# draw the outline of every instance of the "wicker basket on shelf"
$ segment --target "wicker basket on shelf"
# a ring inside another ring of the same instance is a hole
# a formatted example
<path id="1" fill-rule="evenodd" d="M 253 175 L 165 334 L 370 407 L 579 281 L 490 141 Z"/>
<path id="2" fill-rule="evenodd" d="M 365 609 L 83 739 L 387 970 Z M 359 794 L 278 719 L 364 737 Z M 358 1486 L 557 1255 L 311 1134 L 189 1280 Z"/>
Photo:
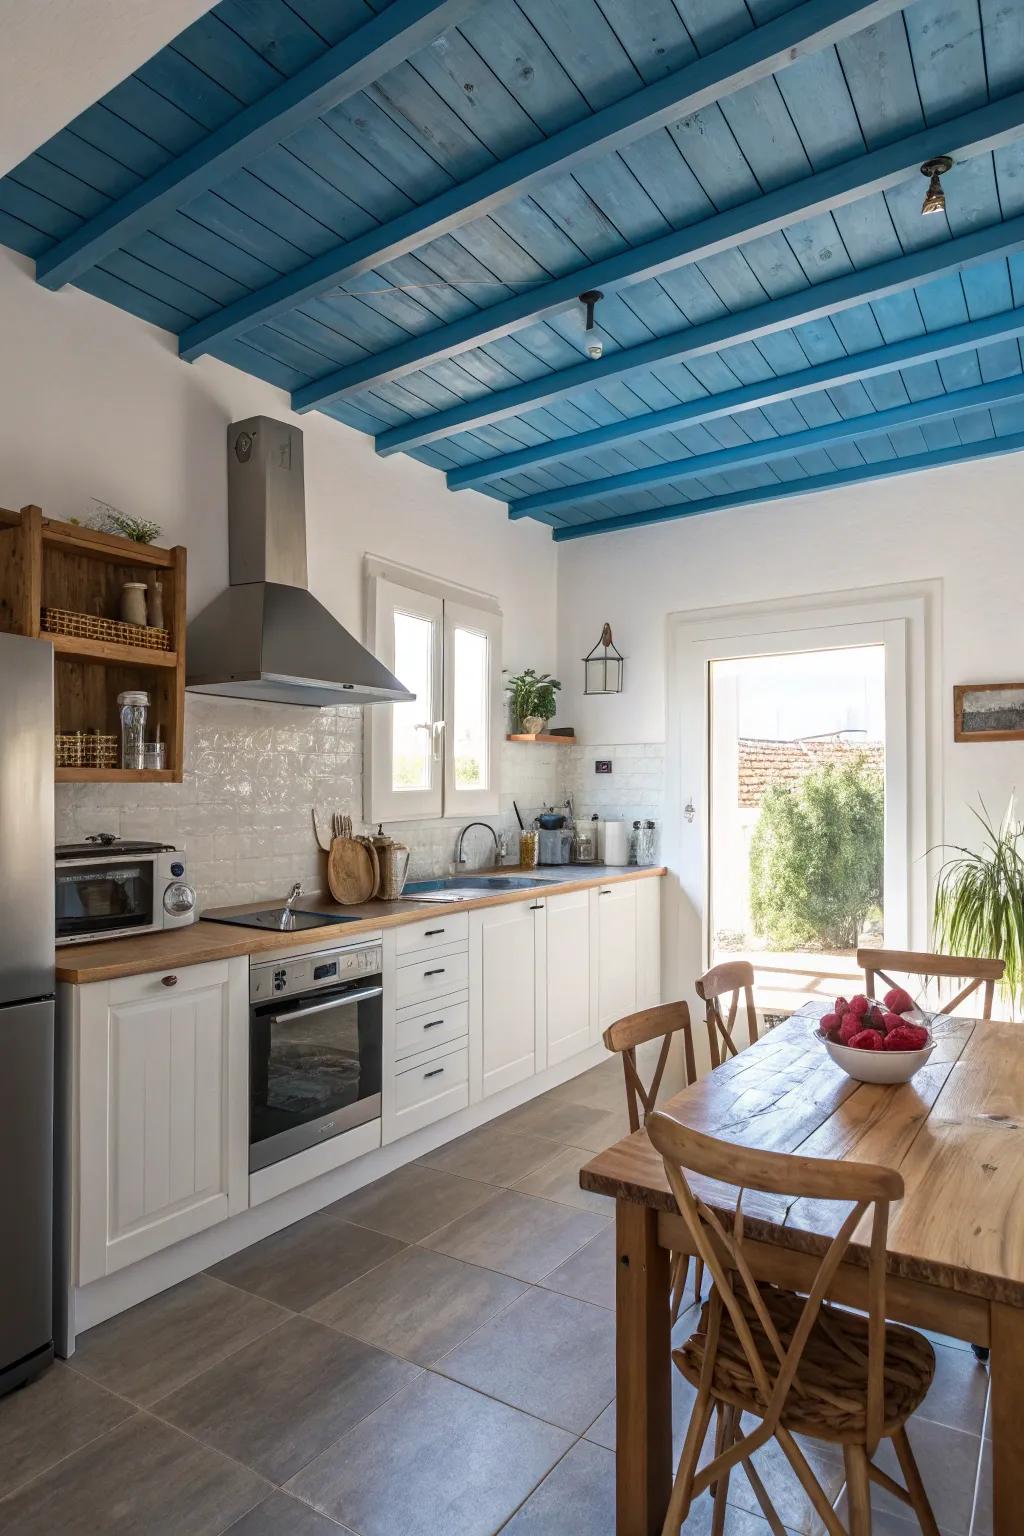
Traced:
<path id="1" fill-rule="evenodd" d="M 129 624 L 124 622 L 58 608 L 44 607 L 41 613 L 41 630 L 46 633 L 59 634 L 75 638 L 118 643 L 143 649 L 168 651 L 172 648 L 170 632 L 165 629 Z"/>

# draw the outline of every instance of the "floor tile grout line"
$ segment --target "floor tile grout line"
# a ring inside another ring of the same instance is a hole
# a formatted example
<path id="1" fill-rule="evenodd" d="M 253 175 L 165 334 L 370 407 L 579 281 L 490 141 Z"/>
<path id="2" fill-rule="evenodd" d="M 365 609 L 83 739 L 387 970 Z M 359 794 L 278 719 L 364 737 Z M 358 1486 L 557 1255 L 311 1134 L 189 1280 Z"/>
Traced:
<path id="1" fill-rule="evenodd" d="M 144 1412 L 138 1405 L 131 1404 L 128 1400 L 118 1398 L 133 1410 L 116 1424 L 92 1436 L 81 1445 L 62 1455 L 46 1467 L 29 1477 L 5 1490 L 0 1499 L 0 1506 L 14 1495 L 52 1472 L 81 1451 L 94 1447 L 102 1440 Z"/>

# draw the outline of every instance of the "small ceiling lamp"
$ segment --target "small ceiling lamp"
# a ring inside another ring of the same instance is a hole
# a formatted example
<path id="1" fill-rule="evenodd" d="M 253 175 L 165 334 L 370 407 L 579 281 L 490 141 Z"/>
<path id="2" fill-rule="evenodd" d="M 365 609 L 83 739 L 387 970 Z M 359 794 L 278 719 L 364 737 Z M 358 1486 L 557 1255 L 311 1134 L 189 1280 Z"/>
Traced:
<path id="1" fill-rule="evenodd" d="M 599 360 L 603 355 L 603 343 L 595 325 L 595 311 L 597 303 L 603 298 L 603 293 L 598 290 L 589 290 L 579 294 L 579 300 L 585 307 L 585 333 L 588 338 L 587 345 L 587 354 L 591 360 Z"/>
<path id="2" fill-rule="evenodd" d="M 949 171 L 954 163 L 949 156 L 942 155 L 931 159 L 922 164 L 920 168 L 922 174 L 930 178 L 928 187 L 922 207 L 922 215 L 927 215 L 945 212 L 946 202 L 945 195 L 941 183 L 941 176 Z"/>
<path id="3" fill-rule="evenodd" d="M 590 695 L 621 693 L 623 686 L 624 658 L 615 646 L 610 624 L 606 622 L 603 626 L 599 641 L 584 659 L 585 677 L 585 694 Z"/>

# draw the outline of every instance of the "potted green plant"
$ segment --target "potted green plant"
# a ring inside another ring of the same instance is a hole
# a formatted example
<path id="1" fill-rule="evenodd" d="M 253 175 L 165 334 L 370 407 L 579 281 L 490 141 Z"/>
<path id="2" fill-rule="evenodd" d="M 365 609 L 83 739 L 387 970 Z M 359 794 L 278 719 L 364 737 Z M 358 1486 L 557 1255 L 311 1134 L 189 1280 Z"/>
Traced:
<path id="1" fill-rule="evenodd" d="M 506 686 L 510 702 L 510 712 L 514 732 L 533 735 L 541 733 L 545 725 L 556 713 L 555 693 L 561 689 L 561 683 L 548 674 L 539 674 L 531 667 L 520 673 L 509 676 Z"/>
<path id="2" fill-rule="evenodd" d="M 982 800 L 980 811 L 973 812 L 985 833 L 979 850 L 954 845 L 955 856 L 947 861 L 940 871 L 934 903 L 935 937 L 949 952 L 983 958 L 1000 958 L 1005 962 L 1004 990 L 1016 1011 L 1024 998 L 1024 829 L 1015 817 L 1013 797 L 1000 824 L 994 825 Z"/>

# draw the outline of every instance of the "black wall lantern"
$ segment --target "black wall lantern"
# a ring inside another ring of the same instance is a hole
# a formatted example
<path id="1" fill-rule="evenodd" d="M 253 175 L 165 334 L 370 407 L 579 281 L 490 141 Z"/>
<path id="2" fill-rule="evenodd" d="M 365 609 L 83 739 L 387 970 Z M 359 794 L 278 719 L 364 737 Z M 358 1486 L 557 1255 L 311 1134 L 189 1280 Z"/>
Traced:
<path id="1" fill-rule="evenodd" d="M 624 658 L 614 644 L 610 623 L 605 622 L 599 641 L 584 659 L 585 677 L 585 695 L 619 694 L 623 688 Z"/>

